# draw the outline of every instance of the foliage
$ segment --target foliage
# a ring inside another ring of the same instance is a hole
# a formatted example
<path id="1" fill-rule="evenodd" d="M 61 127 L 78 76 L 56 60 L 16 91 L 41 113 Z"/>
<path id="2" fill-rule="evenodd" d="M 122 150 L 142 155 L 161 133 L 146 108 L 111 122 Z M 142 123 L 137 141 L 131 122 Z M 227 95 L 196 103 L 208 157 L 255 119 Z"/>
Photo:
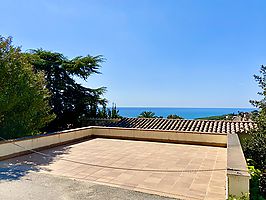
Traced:
<path id="1" fill-rule="evenodd" d="M 255 169 L 266 170 L 266 135 L 263 130 L 263 132 L 259 131 L 254 131 L 254 130 L 249 133 L 249 137 L 245 138 L 243 142 L 243 150 L 246 158 L 252 159 L 254 162 Z"/>
<path id="2" fill-rule="evenodd" d="M 266 67 L 262 65 L 260 71 L 261 75 L 254 75 L 255 79 L 258 83 L 262 91 L 258 93 L 262 96 L 262 100 L 252 100 L 251 102 L 254 106 L 258 108 L 257 112 L 252 113 L 252 116 L 257 125 L 257 128 L 249 131 L 249 137 L 246 138 L 243 143 L 243 147 L 244 153 L 246 158 L 248 158 L 249 169 L 252 177 L 251 182 L 251 199 L 262 199 L 266 198 L 265 185 L 266 160 Z M 252 161 L 252 163 L 249 162 Z"/>
<path id="3" fill-rule="evenodd" d="M 139 118 L 157 118 L 157 117 L 154 112 L 148 111 L 144 111 L 140 113 L 138 117 Z"/>
<path id="4" fill-rule="evenodd" d="M 255 161 L 251 159 L 247 159 L 248 167 L 249 175 L 250 173 L 251 177 L 259 177 L 262 172 L 261 171 L 261 170 L 255 168 L 255 166 L 254 166 L 256 162 Z"/>
<path id="5" fill-rule="evenodd" d="M 250 101 L 253 105 L 259 109 L 259 111 L 256 116 L 255 120 L 258 125 L 259 131 L 265 131 L 266 129 L 266 66 L 262 65 L 260 70 L 260 74 L 262 75 L 254 75 L 255 80 L 257 81 L 259 86 L 262 90 L 263 91 L 257 93 L 262 96 L 262 99 L 260 100 L 252 100 Z"/>
<path id="6" fill-rule="evenodd" d="M 249 198 L 248 194 L 244 194 L 242 195 L 239 197 L 238 197 L 231 195 L 229 196 L 228 200 L 248 200 Z"/>
<path id="7" fill-rule="evenodd" d="M 259 111 L 257 110 L 253 110 L 255 111 L 251 111 L 250 114 L 251 114 L 250 118 L 252 121 L 256 121 L 256 120 L 259 116 Z"/>
<path id="8" fill-rule="evenodd" d="M 111 108 L 107 108 L 106 105 L 103 105 L 102 109 L 99 109 L 97 116 L 97 117 L 102 118 L 108 118 L 110 119 L 121 118 L 123 117 L 119 115 L 119 110 L 117 109 L 115 104 L 113 104 Z"/>
<path id="9" fill-rule="evenodd" d="M 266 173 L 262 173 L 260 177 L 259 184 L 259 188 L 261 192 L 262 196 L 266 197 Z"/>
<path id="10" fill-rule="evenodd" d="M 262 178 L 263 178 L 262 174 L 263 175 L 261 170 L 255 168 L 254 164 L 256 164 L 254 160 L 250 159 L 247 159 L 248 165 L 248 169 L 251 176 L 250 187 L 250 195 L 251 199 L 257 200 L 262 200 L 264 199 L 262 195 L 261 196 L 263 189 L 260 184 Z"/>
<path id="11" fill-rule="evenodd" d="M 261 75 L 254 75 L 255 79 L 258 83 L 263 92 L 261 92 L 257 93 L 262 96 L 262 100 L 252 100 L 251 103 L 258 108 L 258 111 L 253 113 L 253 118 L 257 124 L 257 128 L 249 132 L 249 137 L 244 140 L 243 147 L 244 153 L 246 157 L 253 160 L 255 168 L 262 170 L 260 171 L 265 171 L 266 169 L 266 67 L 262 65 L 260 71 Z"/>
<path id="12" fill-rule="evenodd" d="M 45 82 L 43 72 L 34 72 L 32 66 L 28 61 L 26 56 L 22 53 L 20 48 L 12 45 L 12 39 L 0 37 L 0 89 L 0 129 L 1 137 L 8 138 L 12 138 L 35 134 L 39 132 L 39 129 L 43 127 L 55 117 L 51 113 L 51 109 L 48 104 L 48 100 L 49 94 L 47 89 L 45 89 Z"/>
<path id="13" fill-rule="evenodd" d="M 167 116 L 167 119 L 184 119 L 184 118 L 175 114 L 171 114 Z"/>
<path id="14" fill-rule="evenodd" d="M 47 84 L 46 86 L 51 94 L 51 98 L 49 102 L 52 108 L 52 110 L 56 115 L 56 119 L 50 123 L 46 130 L 51 131 L 60 130 L 68 128 L 80 127 L 85 118 L 97 117 L 98 106 L 100 105 L 104 106 L 108 102 L 102 96 L 106 89 L 104 87 L 93 89 L 85 87 L 75 81 L 75 78 L 80 78 L 87 80 L 90 75 L 95 74 L 99 74 L 100 65 L 103 61 L 102 56 L 90 56 L 90 55 L 83 57 L 80 56 L 72 59 L 68 59 L 62 54 L 39 49 L 37 50 L 33 50 L 27 54 L 36 71 L 39 72 L 44 71 Z"/>

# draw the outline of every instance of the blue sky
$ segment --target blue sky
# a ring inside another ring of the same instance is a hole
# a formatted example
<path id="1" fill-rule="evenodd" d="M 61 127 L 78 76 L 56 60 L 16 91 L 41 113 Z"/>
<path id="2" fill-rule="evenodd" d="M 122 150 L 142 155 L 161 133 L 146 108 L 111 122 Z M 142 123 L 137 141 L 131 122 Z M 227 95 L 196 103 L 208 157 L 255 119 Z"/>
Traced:
<path id="1" fill-rule="evenodd" d="M 251 107 L 249 100 L 258 98 L 257 93 L 259 89 L 253 78 L 253 74 L 258 73 L 260 64 L 266 64 L 266 1 L 228 0 L 107 0 L 37 0 L 20 0 L 6 1 L 0 0 L 1 6 L 0 34 L 4 36 L 14 36 L 14 44 L 22 46 L 24 50 L 34 48 L 42 48 L 48 50 L 60 52 L 71 58 L 80 55 L 95 55 L 102 54 L 106 59 L 101 70 L 102 74 L 90 77 L 88 81 L 82 83 L 90 87 L 107 86 L 108 91 L 105 96 L 110 102 L 114 102 L 119 106 L 200 107 Z"/>

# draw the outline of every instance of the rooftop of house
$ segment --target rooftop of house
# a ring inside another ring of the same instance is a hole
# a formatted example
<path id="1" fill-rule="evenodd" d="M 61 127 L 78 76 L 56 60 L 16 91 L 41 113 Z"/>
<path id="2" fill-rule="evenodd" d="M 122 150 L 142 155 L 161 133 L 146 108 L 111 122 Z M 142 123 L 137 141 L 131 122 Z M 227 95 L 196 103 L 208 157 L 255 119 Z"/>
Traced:
<path id="1" fill-rule="evenodd" d="M 205 133 L 203 132 L 210 133 L 224 134 L 233 133 L 243 133 L 251 129 L 256 128 L 256 124 L 251 121 L 241 121 L 219 120 L 198 120 L 176 119 L 152 118 L 123 118 L 119 121 L 113 122 L 107 125 L 109 127 L 134 128 L 146 129 L 161 130 L 170 130 L 184 132 L 198 132 Z"/>
<path id="2" fill-rule="evenodd" d="M 163 143 L 139 141 L 97 138 L 47 149 L 38 154 L 30 154 L 14 158 L 0 162 L 3 173 L 0 173 L 0 185 L 3 190 L 0 189 L 0 196 L 4 199 L 35 199 L 44 199 L 44 194 L 47 199 L 61 199 L 63 195 L 55 190 L 64 191 L 63 194 L 66 199 L 134 199 L 167 200 L 162 196 L 188 200 L 207 199 L 214 199 L 221 200 L 226 198 L 227 148 L 194 145 Z M 21 188 L 31 188 L 28 192 L 23 193 Z M 137 191 L 143 193 L 134 193 L 134 197 L 131 191 Z M 75 179 L 74 183 L 69 181 L 70 178 Z M 160 196 L 148 196 L 148 194 L 154 194 Z M 114 191 L 113 187 L 118 188 L 116 193 Z M 104 187 L 101 185 L 107 185 L 112 187 Z M 127 189 L 122 192 L 119 191 L 122 189 Z M 12 193 L 6 191 L 10 189 Z"/>
<path id="3" fill-rule="evenodd" d="M 165 200 L 164 196 L 171 198 L 184 199 L 226 199 L 227 194 L 238 195 L 249 192 L 249 175 L 247 170 L 246 163 L 237 134 L 232 133 L 246 131 L 257 126 L 252 122 L 212 121 L 196 120 L 177 120 L 156 118 L 152 119 L 138 118 L 124 118 L 113 120 L 104 120 L 110 127 L 92 126 L 79 128 L 13 140 L 5 140 L 0 143 L 0 186 L 0 196 L 6 199 L 17 197 L 21 199 L 43 199 L 39 194 L 44 194 L 49 198 L 61 198 L 63 193 L 67 199 L 71 197 L 82 199 L 92 198 L 99 199 L 115 198 L 122 199 L 131 195 L 133 199 L 152 199 Z M 28 192 L 21 193 L 21 188 L 25 188 Z M 85 198 L 79 198 L 81 194 Z M 116 190 L 112 187 L 121 188 Z"/>

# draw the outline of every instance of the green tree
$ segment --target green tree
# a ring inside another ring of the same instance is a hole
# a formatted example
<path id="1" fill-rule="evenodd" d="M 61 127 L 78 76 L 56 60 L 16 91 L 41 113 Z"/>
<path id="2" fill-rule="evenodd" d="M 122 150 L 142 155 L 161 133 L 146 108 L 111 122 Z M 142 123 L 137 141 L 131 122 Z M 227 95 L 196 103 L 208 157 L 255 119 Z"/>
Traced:
<path id="1" fill-rule="evenodd" d="M 262 100 L 252 100 L 251 102 L 254 106 L 258 108 L 258 111 L 252 113 L 252 117 L 255 121 L 257 125 L 257 128 L 249 131 L 249 136 L 244 140 L 243 145 L 243 150 L 246 158 L 252 161 L 252 165 L 254 166 L 253 172 L 255 170 L 261 173 L 254 176 L 252 176 L 251 183 L 251 199 L 261 199 L 266 198 L 266 140 L 266 66 L 262 65 L 260 71 L 260 75 L 254 75 L 255 79 L 258 83 L 262 91 L 258 93 L 262 96 Z"/>
<path id="2" fill-rule="evenodd" d="M 82 122 L 86 121 L 87 118 L 96 117 L 99 109 L 99 105 L 105 106 L 107 102 L 102 96 L 106 89 L 105 87 L 94 89 L 85 87 L 75 81 L 76 78 L 80 78 L 86 81 L 91 74 L 100 74 L 99 69 L 103 60 L 102 56 L 89 56 L 81 57 L 81 56 L 70 59 L 66 58 L 63 54 L 37 49 L 39 50 L 33 50 L 27 54 L 37 72 L 44 72 L 47 83 L 46 87 L 47 87 L 51 94 L 50 103 L 52 110 L 56 115 L 56 119 L 50 123 L 46 130 L 51 131 L 61 130 L 69 128 L 73 128 L 82 126 Z"/>
<path id="3" fill-rule="evenodd" d="M 139 118 L 156 118 L 157 117 L 154 112 L 148 111 L 144 111 L 140 113 L 138 117 Z"/>
<path id="4" fill-rule="evenodd" d="M 167 119 L 184 119 L 184 118 L 175 114 L 171 114 L 167 116 Z"/>
<path id="5" fill-rule="evenodd" d="M 110 119 L 121 118 L 123 117 L 119 114 L 119 110 L 117 109 L 115 103 L 114 105 L 113 103 L 111 108 L 107 108 L 106 105 L 103 105 L 102 109 L 99 109 L 97 116 L 97 117 L 102 118 L 108 118 Z"/>
<path id="6" fill-rule="evenodd" d="M 266 66 L 262 65 L 260 71 L 260 75 L 254 75 L 256 81 L 258 82 L 259 86 L 262 90 L 262 91 L 258 93 L 258 94 L 262 96 L 262 100 L 252 100 L 251 102 L 254 106 L 258 108 L 258 111 L 253 117 L 257 124 L 257 129 L 253 130 L 251 130 L 249 134 L 250 136 L 249 138 L 245 140 L 244 147 L 244 151 L 246 156 L 251 159 L 255 162 L 255 167 L 261 170 L 266 172 L 266 118 Z"/>
<path id="7" fill-rule="evenodd" d="M 120 118 L 123 117 L 119 115 L 119 110 L 117 109 L 115 104 L 113 104 L 110 110 L 108 107 L 107 111 L 108 115 L 108 118 L 114 118 L 112 119 L 116 118 Z"/>
<path id="8" fill-rule="evenodd" d="M 27 57 L 22 53 L 20 48 L 12 45 L 12 38 L 5 38 L 0 36 L 0 113 L 0 135 L 4 138 L 14 138 L 23 136 L 36 134 L 43 127 L 55 117 L 51 113 L 51 109 L 48 104 L 48 100 L 49 94 L 47 89 L 45 89 L 45 84 L 44 74 L 41 72 L 34 73 L 33 66 L 29 63 Z"/>
<path id="9" fill-rule="evenodd" d="M 257 93 L 263 98 L 260 100 L 250 100 L 251 104 L 258 108 L 258 112 L 255 119 L 254 119 L 257 123 L 258 124 L 258 128 L 262 131 L 265 131 L 266 134 L 266 66 L 262 65 L 260 71 L 260 75 L 254 75 L 254 77 L 262 91 Z"/>

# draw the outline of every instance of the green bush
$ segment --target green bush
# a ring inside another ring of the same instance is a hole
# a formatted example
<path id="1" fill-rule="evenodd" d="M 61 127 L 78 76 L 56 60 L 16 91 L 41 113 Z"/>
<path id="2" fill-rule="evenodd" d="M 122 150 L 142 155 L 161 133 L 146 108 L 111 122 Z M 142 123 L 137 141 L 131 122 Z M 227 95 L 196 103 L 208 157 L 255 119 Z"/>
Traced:
<path id="1" fill-rule="evenodd" d="M 260 176 L 259 183 L 259 188 L 262 195 L 262 196 L 266 197 L 266 173 L 262 173 Z"/>
<path id="2" fill-rule="evenodd" d="M 247 159 L 251 176 L 250 187 L 250 198 L 256 200 L 266 199 L 266 182 L 265 178 L 266 168 L 266 66 L 262 64 L 260 71 L 260 75 L 254 75 L 254 77 L 257 82 L 259 86 L 262 90 L 258 94 L 262 96 L 262 99 L 249 101 L 259 110 L 252 113 L 252 120 L 256 122 L 257 128 L 250 131 L 249 130 L 248 137 L 244 139 L 242 144 L 245 156 Z"/>
<path id="3" fill-rule="evenodd" d="M 243 150 L 246 158 L 254 160 L 253 161 L 252 166 L 253 164 L 256 169 L 260 169 L 262 171 L 266 170 L 266 135 L 264 131 L 265 130 L 256 130 L 258 131 L 253 131 L 249 133 L 249 137 L 244 139 L 243 144 Z"/>
<path id="4" fill-rule="evenodd" d="M 249 198 L 248 194 L 243 194 L 243 195 L 239 197 L 231 195 L 229 196 L 228 200 L 248 200 Z"/>
<path id="5" fill-rule="evenodd" d="M 247 159 L 248 165 L 248 169 L 251 176 L 250 185 L 250 199 L 253 200 L 265 200 L 265 192 L 263 195 L 263 191 L 265 191 L 265 183 L 264 184 L 263 186 L 263 181 L 265 182 L 264 177 L 262 171 L 258 169 L 255 168 L 254 164 L 256 164 L 254 160 L 250 159 Z"/>

